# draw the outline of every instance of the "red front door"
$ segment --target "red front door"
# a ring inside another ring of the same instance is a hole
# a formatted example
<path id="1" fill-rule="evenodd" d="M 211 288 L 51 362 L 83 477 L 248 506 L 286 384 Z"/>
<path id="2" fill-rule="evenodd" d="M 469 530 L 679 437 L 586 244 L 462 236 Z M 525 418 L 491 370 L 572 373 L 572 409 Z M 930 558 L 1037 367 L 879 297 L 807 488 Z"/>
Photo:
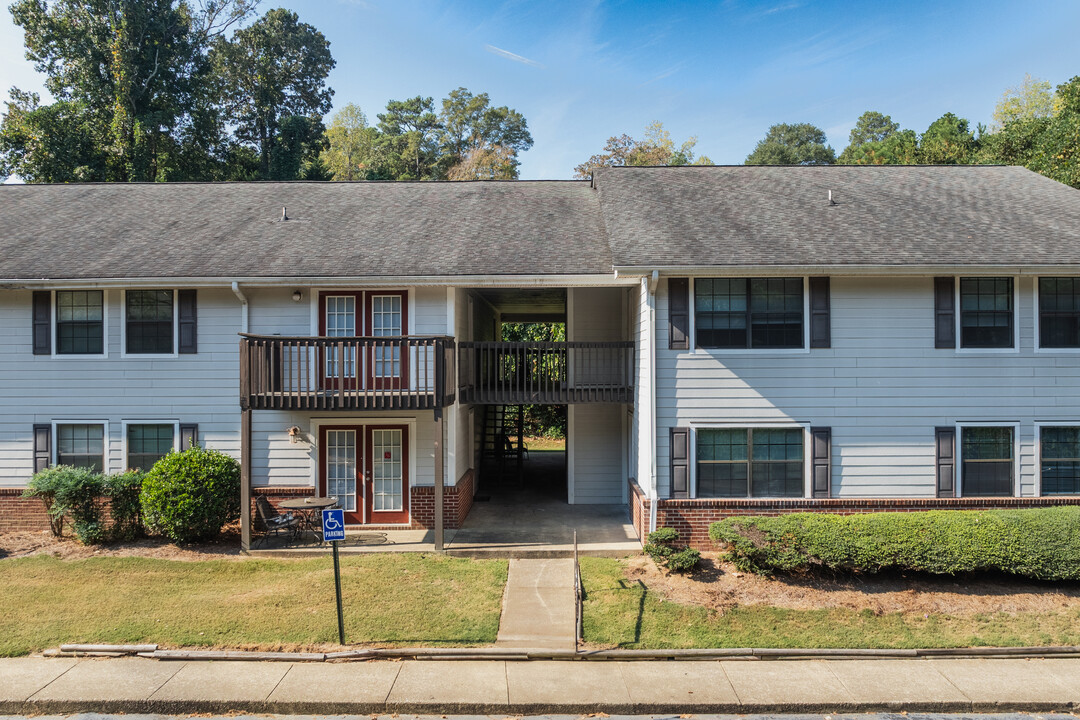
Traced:
<path id="1" fill-rule="evenodd" d="M 339 505 L 344 509 L 346 524 L 401 524 L 409 522 L 409 468 L 408 425 L 326 425 L 319 429 L 319 494 L 338 498 Z"/>

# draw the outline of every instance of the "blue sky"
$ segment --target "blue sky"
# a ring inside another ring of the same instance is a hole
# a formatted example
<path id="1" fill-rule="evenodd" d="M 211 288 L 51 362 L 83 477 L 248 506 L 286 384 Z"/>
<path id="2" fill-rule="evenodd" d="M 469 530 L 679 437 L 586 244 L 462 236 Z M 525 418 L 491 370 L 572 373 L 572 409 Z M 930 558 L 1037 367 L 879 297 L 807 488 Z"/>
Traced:
<path id="1" fill-rule="evenodd" d="M 447 2 L 412 0 L 296 0 L 280 3 L 264 0 L 261 11 L 284 4 L 328 36 L 337 65 L 329 80 L 336 92 L 335 107 L 356 102 L 372 120 L 388 101 L 422 94 L 440 99 L 458 85 L 489 94 L 494 104 L 511 106 L 526 115 L 536 145 L 522 156 L 522 178 L 569 178 L 574 166 L 601 149 L 608 136 L 627 133 L 638 137 L 651 121 L 661 120 L 677 141 L 697 135 L 699 152 L 722 164 L 740 164 L 772 123 L 808 121 L 824 129 L 838 153 L 846 145 L 849 130 L 861 112 L 874 108 L 919 133 L 946 111 L 986 124 L 1001 93 L 1028 73 L 1056 84 L 1080 74 L 1080 2 L 1031 0 L 1023 2 L 816 2 L 797 0 L 694 2 L 561 1 Z M 0 15 L 0 88 L 40 89 L 40 79 L 22 56 L 22 36 L 5 9 Z"/>

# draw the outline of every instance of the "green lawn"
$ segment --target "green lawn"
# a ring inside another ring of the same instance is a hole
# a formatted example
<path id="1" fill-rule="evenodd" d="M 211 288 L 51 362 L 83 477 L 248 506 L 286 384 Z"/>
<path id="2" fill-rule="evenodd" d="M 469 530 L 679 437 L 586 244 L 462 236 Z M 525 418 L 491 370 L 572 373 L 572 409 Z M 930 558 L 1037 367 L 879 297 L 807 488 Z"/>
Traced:
<path id="1" fill-rule="evenodd" d="M 821 647 L 844 648 L 919 648 L 944 647 L 1080 645 L 1080 611 L 1076 608 L 1047 613 L 987 614 L 964 617 L 893 613 L 876 615 L 872 612 L 844 609 L 794 610 L 763 606 L 743 606 L 721 613 L 702 607 L 663 601 L 642 585 L 626 580 L 620 560 L 582 557 L 581 567 L 584 590 L 584 638 L 592 644 L 630 648 L 704 648 L 739 647 L 802 648 Z"/>
<path id="2" fill-rule="evenodd" d="M 204 646 L 238 648 L 294 649 L 337 642 L 332 562 L 329 557 L 303 560 L 220 560 L 185 562 L 132 557 L 61 560 L 46 555 L 0 561 L 0 656 L 17 656 L 66 643 L 155 643 L 165 646 Z M 407 645 L 469 645 L 495 642 L 508 563 L 498 560 L 472 560 L 410 554 L 380 554 L 341 558 L 346 638 L 347 642 Z"/>

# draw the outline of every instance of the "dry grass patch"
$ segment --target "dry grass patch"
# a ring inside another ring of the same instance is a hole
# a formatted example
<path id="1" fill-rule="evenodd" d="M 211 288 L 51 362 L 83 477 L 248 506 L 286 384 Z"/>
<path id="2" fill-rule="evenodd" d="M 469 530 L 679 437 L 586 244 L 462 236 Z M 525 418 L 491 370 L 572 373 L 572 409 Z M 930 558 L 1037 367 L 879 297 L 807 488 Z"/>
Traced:
<path id="1" fill-rule="evenodd" d="M 96 643 L 156 643 L 166 647 L 193 647 L 292 650 L 326 648 L 336 642 L 333 571 L 330 557 L 298 560 L 205 560 L 197 562 L 135 557 L 95 557 L 67 561 L 45 554 L 0 562 L 0 656 L 22 655 L 69 642 Z M 469 645 L 493 643 L 496 637 L 508 564 L 504 561 L 480 561 L 413 554 L 381 554 L 341 558 L 346 637 L 351 644 L 426 645 Z"/>
<path id="2" fill-rule="evenodd" d="M 583 558 L 582 569 L 586 592 L 585 615 L 586 639 L 597 645 L 631 647 L 866 647 L 889 648 L 1048 645 L 1080 645 L 1080 586 L 1074 583 L 1039 583 L 1000 577 L 973 580 L 912 575 L 844 576 L 813 575 L 770 578 L 740 573 L 713 553 L 706 554 L 700 572 L 688 576 L 664 574 L 645 556 L 622 561 Z"/>

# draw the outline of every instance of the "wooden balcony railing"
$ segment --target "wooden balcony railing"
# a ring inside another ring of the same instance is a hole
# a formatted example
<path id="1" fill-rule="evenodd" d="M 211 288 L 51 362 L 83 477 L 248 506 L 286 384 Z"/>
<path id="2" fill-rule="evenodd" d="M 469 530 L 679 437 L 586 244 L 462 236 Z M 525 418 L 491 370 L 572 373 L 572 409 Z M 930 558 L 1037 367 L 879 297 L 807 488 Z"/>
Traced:
<path id="1" fill-rule="evenodd" d="M 634 363 L 634 345 L 632 341 L 621 342 L 458 342 L 460 370 L 459 377 L 459 397 L 462 402 L 481 404 L 522 404 L 627 403 L 633 401 Z"/>
<path id="2" fill-rule="evenodd" d="M 240 344 L 240 399 L 242 408 L 293 410 L 412 410 L 437 409 L 453 403 L 455 396 L 455 342 L 450 337 L 289 337 L 242 334 Z"/>

